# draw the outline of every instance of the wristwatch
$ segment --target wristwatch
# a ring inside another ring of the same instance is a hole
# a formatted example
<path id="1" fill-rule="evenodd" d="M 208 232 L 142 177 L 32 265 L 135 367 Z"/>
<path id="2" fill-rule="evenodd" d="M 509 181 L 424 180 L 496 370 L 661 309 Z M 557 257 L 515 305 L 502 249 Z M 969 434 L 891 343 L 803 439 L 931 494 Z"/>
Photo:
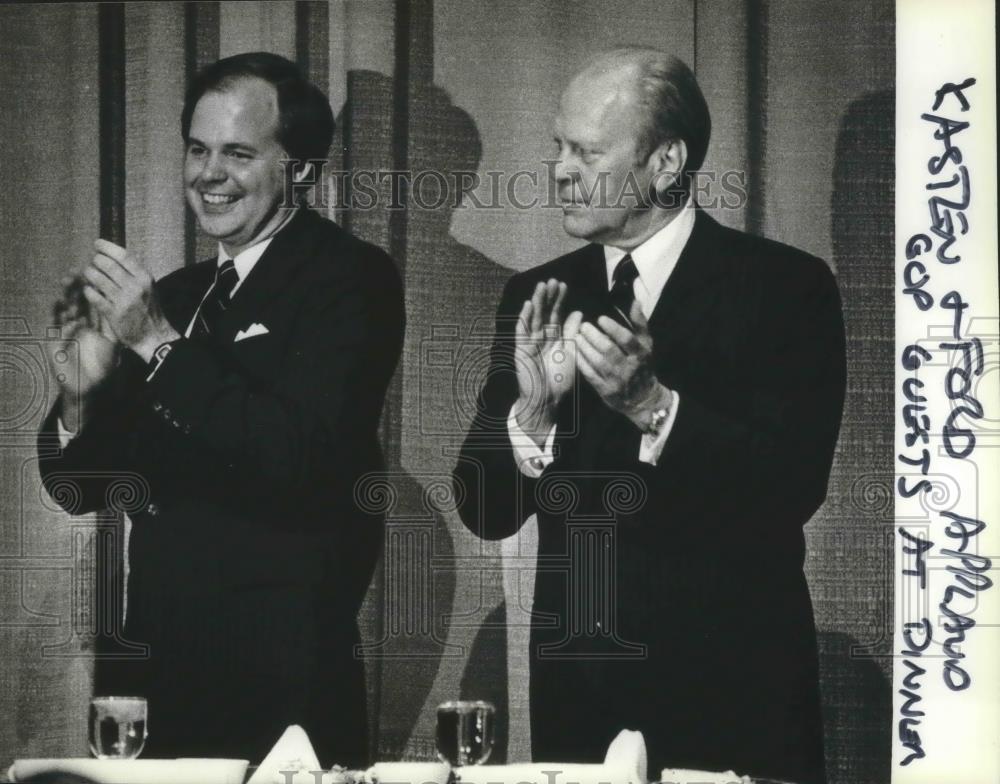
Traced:
<path id="1" fill-rule="evenodd" d="M 150 371 L 150 377 L 152 376 L 172 350 L 173 346 L 176 341 L 169 341 L 161 344 L 155 349 L 149 362 L 148 367 Z"/>
<path id="2" fill-rule="evenodd" d="M 673 393 L 665 387 L 662 388 L 666 391 L 666 405 L 660 405 L 653 409 L 649 414 L 649 420 L 644 429 L 644 433 L 654 439 L 658 438 L 669 416 L 670 408 L 673 402 Z"/>
<path id="3" fill-rule="evenodd" d="M 645 432 L 654 439 L 658 438 L 669 416 L 669 410 L 665 407 L 660 407 L 651 411 L 650 420 Z"/>

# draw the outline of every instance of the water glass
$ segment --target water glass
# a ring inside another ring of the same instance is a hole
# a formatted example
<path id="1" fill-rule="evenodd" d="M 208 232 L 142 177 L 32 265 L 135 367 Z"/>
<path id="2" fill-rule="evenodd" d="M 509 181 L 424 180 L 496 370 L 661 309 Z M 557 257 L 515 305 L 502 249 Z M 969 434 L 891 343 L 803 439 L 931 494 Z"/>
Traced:
<path id="1" fill-rule="evenodd" d="M 483 701 L 450 701 L 437 706 L 437 717 L 436 741 L 439 757 L 454 767 L 481 764 L 487 760 L 492 750 L 494 739 L 495 708 L 491 703 Z"/>
<path id="2" fill-rule="evenodd" d="M 135 759 L 143 749 L 147 735 L 147 703 L 145 698 L 139 697 L 109 696 L 99 696 L 92 699 L 90 703 L 89 720 L 89 740 L 92 754 L 99 759 Z"/>

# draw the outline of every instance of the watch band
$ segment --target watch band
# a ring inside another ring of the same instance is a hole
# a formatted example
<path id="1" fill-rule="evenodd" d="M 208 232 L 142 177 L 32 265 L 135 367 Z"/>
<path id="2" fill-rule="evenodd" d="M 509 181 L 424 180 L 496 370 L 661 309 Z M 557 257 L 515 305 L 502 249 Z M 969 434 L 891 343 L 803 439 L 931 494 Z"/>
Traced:
<path id="1" fill-rule="evenodd" d="M 651 411 L 650 420 L 645 432 L 654 439 L 658 438 L 669 415 L 669 410 L 665 407 L 660 407 Z"/>
<path id="2" fill-rule="evenodd" d="M 172 350 L 176 341 L 169 341 L 161 344 L 155 349 L 148 364 L 150 375 L 156 371 Z"/>
<path id="3" fill-rule="evenodd" d="M 658 438 L 669 417 L 670 411 L 673 404 L 673 394 L 667 387 L 660 385 L 663 392 L 659 404 L 649 412 L 648 420 L 644 428 L 642 428 L 643 432 L 654 439 Z"/>

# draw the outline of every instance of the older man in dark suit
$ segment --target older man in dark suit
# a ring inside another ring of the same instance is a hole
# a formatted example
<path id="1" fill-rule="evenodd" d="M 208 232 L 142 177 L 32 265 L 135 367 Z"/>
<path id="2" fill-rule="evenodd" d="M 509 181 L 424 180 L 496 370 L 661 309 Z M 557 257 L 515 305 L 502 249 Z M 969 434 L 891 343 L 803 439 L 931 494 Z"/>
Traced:
<path id="1" fill-rule="evenodd" d="M 559 155 L 555 172 L 566 231 L 592 244 L 512 278 L 501 300 L 490 372 L 455 473 L 463 521 L 483 538 L 505 538 L 538 513 L 539 547 L 531 647 L 532 746 L 535 760 L 597 760 L 622 727 L 643 730 L 655 772 L 662 766 L 723 770 L 811 783 L 825 779 L 814 621 L 803 570 L 803 526 L 823 501 L 840 422 L 845 384 L 844 334 L 837 285 L 824 262 L 792 248 L 723 227 L 690 201 L 690 177 L 704 161 L 710 130 L 709 110 L 691 71 L 677 59 L 652 50 L 626 49 L 603 54 L 571 81 L 560 102 L 554 128 Z"/>
<path id="2" fill-rule="evenodd" d="M 286 196 L 328 152 L 334 121 L 327 99 L 285 58 L 258 52 L 220 60 L 200 74 L 189 89 L 182 117 L 186 198 L 203 231 L 220 242 L 218 258 L 178 270 L 156 282 L 128 249 L 98 239 L 95 257 L 57 306 L 66 337 L 80 344 L 79 382 L 65 387 L 42 432 L 41 469 L 47 488 L 74 515 L 115 505 L 114 483 L 127 476 L 139 483 L 128 510 L 131 522 L 125 639 L 149 648 L 139 660 L 99 661 L 98 689 L 147 696 L 151 730 L 146 753 L 153 756 L 230 756 L 259 761 L 289 723 L 305 727 L 323 763 L 363 763 L 367 753 L 363 667 L 353 654 L 358 639 L 356 616 L 380 550 L 384 519 L 359 510 L 352 499 L 356 478 L 382 465 L 376 430 L 385 393 L 401 349 L 404 321 L 401 284 L 392 259 Z M 60 421 L 77 431 L 60 449 L 49 448 Z"/>

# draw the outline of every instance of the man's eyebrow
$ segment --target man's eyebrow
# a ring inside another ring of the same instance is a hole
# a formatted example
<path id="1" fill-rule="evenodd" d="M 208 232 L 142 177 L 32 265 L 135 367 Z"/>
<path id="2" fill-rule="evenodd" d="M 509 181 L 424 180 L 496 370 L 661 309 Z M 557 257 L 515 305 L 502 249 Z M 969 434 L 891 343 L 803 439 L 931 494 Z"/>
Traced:
<path id="1" fill-rule="evenodd" d="M 239 142 L 231 142 L 223 145 L 223 150 L 232 150 L 237 149 L 244 150 L 256 153 L 258 149 L 249 143 Z M 187 140 L 187 145 L 198 145 L 204 147 L 209 147 L 206 143 L 193 136 L 189 136 Z"/>
<path id="2" fill-rule="evenodd" d="M 603 150 L 603 142 L 598 139 L 574 139 L 563 136 L 561 137 L 557 135 L 553 137 L 553 141 L 560 145 L 564 143 L 574 150 L 591 152 Z"/>

